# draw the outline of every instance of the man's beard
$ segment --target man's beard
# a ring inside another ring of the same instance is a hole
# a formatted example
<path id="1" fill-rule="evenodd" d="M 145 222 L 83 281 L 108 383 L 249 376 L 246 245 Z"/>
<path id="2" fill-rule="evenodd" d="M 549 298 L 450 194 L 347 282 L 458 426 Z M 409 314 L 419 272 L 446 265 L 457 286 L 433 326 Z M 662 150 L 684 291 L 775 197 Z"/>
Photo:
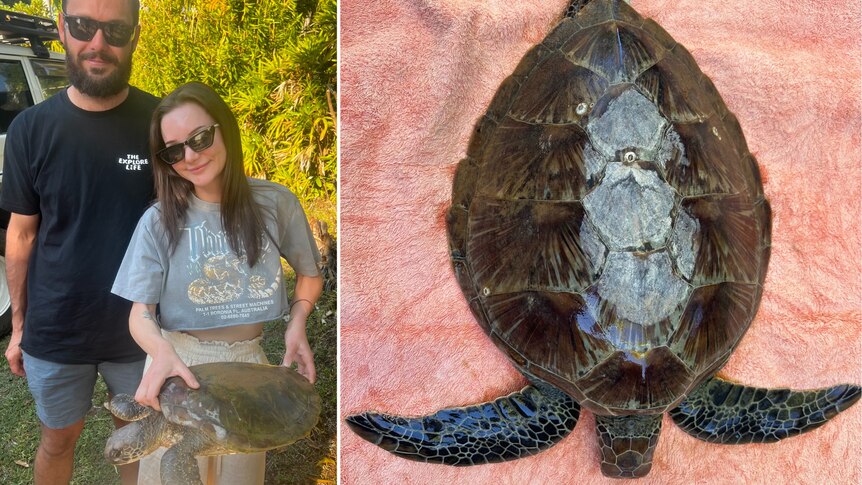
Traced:
<path id="1" fill-rule="evenodd" d="M 67 53 L 66 60 L 67 73 L 70 83 L 83 94 L 93 97 L 100 98 L 110 97 L 119 93 L 128 86 L 132 68 L 131 55 L 125 62 L 107 53 L 90 52 L 78 55 L 76 60 Z M 95 78 L 90 75 L 82 65 L 83 61 L 94 57 L 100 57 L 104 61 L 115 64 L 116 68 L 108 77 Z"/>

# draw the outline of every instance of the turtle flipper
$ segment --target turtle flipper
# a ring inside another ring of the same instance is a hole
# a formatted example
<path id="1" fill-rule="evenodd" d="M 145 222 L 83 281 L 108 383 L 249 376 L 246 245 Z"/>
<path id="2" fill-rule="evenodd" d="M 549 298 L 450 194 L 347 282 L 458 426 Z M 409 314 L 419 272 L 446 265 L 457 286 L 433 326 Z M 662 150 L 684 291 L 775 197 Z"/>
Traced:
<path id="1" fill-rule="evenodd" d="M 818 427 L 860 399 L 860 387 L 846 384 L 822 389 L 795 391 L 788 389 L 768 389 L 743 386 L 714 377 L 705 382 L 670 412 L 671 417 L 685 432 L 705 441 L 729 444 L 760 442 L 764 443 L 773 442 L 811 430 Z"/>
<path id="2" fill-rule="evenodd" d="M 146 407 L 135 401 L 134 396 L 126 394 L 117 394 L 108 402 L 103 405 L 115 416 L 127 422 L 137 421 L 150 415 L 152 408 Z"/>
<path id="3" fill-rule="evenodd" d="M 205 451 L 209 447 L 210 442 L 203 433 L 184 426 L 183 431 L 183 438 L 163 454 L 160 466 L 160 479 L 162 484 L 179 485 L 202 485 L 198 463 L 195 457 Z"/>
<path id="4" fill-rule="evenodd" d="M 662 414 L 654 415 L 606 416 L 596 415 L 596 429 L 600 442 L 602 456 L 601 471 L 606 476 L 614 478 L 634 478 L 646 476 L 651 468 L 653 455 L 661 429 L 662 419 Z"/>
<path id="5" fill-rule="evenodd" d="M 468 407 L 445 409 L 424 417 L 408 418 L 368 412 L 348 417 L 347 422 L 353 431 L 363 438 L 394 454 L 411 460 L 459 466 L 499 462 L 534 454 L 555 444 L 569 433 L 576 425 L 580 410 L 579 405 L 566 394 L 550 386 L 538 384 L 490 402 Z"/>

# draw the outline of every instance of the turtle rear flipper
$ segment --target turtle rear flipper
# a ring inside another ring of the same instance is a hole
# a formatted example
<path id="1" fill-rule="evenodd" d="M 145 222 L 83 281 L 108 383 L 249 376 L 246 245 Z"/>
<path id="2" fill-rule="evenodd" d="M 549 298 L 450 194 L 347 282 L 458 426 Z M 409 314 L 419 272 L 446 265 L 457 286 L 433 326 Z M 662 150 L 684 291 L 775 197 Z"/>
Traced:
<path id="1" fill-rule="evenodd" d="M 860 399 L 860 387 L 846 384 L 822 389 L 795 391 L 788 389 L 768 389 L 743 386 L 714 377 L 702 384 L 675 408 L 670 411 L 671 417 L 684 431 L 702 440 L 725 444 L 758 443 L 770 443 L 817 428 Z"/>
<path id="2" fill-rule="evenodd" d="M 347 422 L 353 431 L 363 438 L 398 456 L 412 460 L 458 466 L 500 462 L 519 458 L 537 453 L 555 444 L 569 433 L 576 425 L 580 410 L 579 405 L 566 394 L 549 385 L 526 386 L 522 391 L 482 404 L 460 408 L 445 409 L 424 417 L 410 418 L 368 412 L 348 417 Z"/>

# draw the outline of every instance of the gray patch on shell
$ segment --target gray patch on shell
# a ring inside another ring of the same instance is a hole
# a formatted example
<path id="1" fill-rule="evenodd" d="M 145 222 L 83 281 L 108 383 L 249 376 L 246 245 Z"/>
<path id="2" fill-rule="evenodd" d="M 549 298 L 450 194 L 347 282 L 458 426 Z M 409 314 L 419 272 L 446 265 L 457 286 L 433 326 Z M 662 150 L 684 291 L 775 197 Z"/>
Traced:
<path id="1" fill-rule="evenodd" d="M 173 407 L 162 406 L 163 415 L 172 422 L 179 425 L 192 427 L 195 426 L 196 422 L 195 420 L 190 418 L 194 415 L 188 412 L 181 415 L 178 413 L 173 412 Z"/>
<path id="2" fill-rule="evenodd" d="M 226 440 L 228 434 L 226 429 L 213 423 L 211 425 L 213 434 L 214 434 L 218 442 L 222 442 Z"/>
<path id="3" fill-rule="evenodd" d="M 593 274 L 599 274 L 604 263 L 607 250 L 592 225 L 585 218 L 581 223 L 579 231 L 579 236 L 582 249 L 589 259 L 591 269 Z"/>
<path id="4" fill-rule="evenodd" d="M 208 425 L 212 433 L 218 441 L 224 441 L 228 434 L 225 428 L 217 424 L 220 418 L 217 410 L 208 409 L 204 407 L 202 403 L 196 403 L 196 410 L 189 406 L 187 402 L 183 402 L 183 406 L 177 408 L 185 410 L 185 417 L 173 411 L 173 407 L 163 407 L 163 415 L 175 424 L 191 428 L 205 430 L 204 424 Z M 201 415 L 204 415 L 210 419 L 205 418 Z"/>
<path id="5" fill-rule="evenodd" d="M 587 180 L 594 183 L 599 177 L 602 172 L 605 168 L 609 160 L 604 157 L 593 147 L 591 143 L 588 143 L 584 145 L 583 156 L 586 170 Z"/>
<path id="6" fill-rule="evenodd" d="M 633 166 L 626 166 L 619 163 L 610 163 L 607 168 L 605 176 L 601 184 L 588 194 L 583 201 L 585 209 L 590 219 L 604 237 L 611 250 L 634 249 L 647 247 L 658 248 L 663 247 L 671 227 L 671 211 L 674 201 L 674 194 L 671 188 L 652 171 Z"/>
<path id="7" fill-rule="evenodd" d="M 694 235 L 699 231 L 699 224 L 697 220 L 693 218 L 684 210 L 680 210 L 676 218 L 671 238 L 670 246 L 671 250 L 675 257 L 677 267 L 686 279 L 690 280 L 694 270 L 697 252 Z"/>
<path id="8" fill-rule="evenodd" d="M 685 148 L 677 132 L 670 125 L 663 135 L 655 157 L 655 161 L 665 172 L 667 169 L 667 164 L 673 159 L 674 151 L 678 151 L 679 155 L 678 165 L 685 166 L 689 166 L 689 162 L 685 155 Z"/>
<path id="9" fill-rule="evenodd" d="M 607 157 L 613 158 L 618 150 L 625 148 L 640 148 L 646 150 L 651 149 L 657 145 L 666 121 L 661 115 L 655 105 L 634 89 L 630 89 L 623 92 L 616 98 L 610 101 L 606 110 L 600 117 L 591 119 L 586 128 L 593 143 L 599 151 Z"/>
<path id="10" fill-rule="evenodd" d="M 604 271 L 597 284 L 597 289 L 599 296 L 613 306 L 618 317 L 640 325 L 651 325 L 669 317 L 688 295 L 689 285 L 673 273 L 671 261 L 667 252 L 661 251 L 644 255 L 627 252 L 611 252 L 608 256 Z"/>

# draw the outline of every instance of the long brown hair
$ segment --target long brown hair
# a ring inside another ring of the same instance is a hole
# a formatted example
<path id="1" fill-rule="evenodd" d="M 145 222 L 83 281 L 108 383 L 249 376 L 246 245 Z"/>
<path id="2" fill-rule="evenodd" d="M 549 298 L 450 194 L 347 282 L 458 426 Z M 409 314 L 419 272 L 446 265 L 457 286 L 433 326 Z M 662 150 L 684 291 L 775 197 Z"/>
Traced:
<path id="1" fill-rule="evenodd" d="M 193 184 L 177 174 L 174 169 L 156 156 L 157 152 L 165 147 L 160 123 L 164 116 L 181 105 L 193 103 L 204 109 L 218 124 L 224 143 L 227 157 L 222 176 L 221 221 L 231 249 L 240 256 L 245 252 L 250 267 L 255 265 L 261 253 L 264 228 L 259 207 L 253 200 L 250 187 L 244 173 L 240 131 L 235 117 L 228 106 L 215 91 L 205 84 L 193 82 L 179 87 L 162 99 L 154 111 L 150 127 L 150 145 L 157 199 L 160 204 L 162 220 L 172 252 L 176 249 L 180 235 L 180 225 L 185 221 L 185 217 L 194 188 Z"/>

